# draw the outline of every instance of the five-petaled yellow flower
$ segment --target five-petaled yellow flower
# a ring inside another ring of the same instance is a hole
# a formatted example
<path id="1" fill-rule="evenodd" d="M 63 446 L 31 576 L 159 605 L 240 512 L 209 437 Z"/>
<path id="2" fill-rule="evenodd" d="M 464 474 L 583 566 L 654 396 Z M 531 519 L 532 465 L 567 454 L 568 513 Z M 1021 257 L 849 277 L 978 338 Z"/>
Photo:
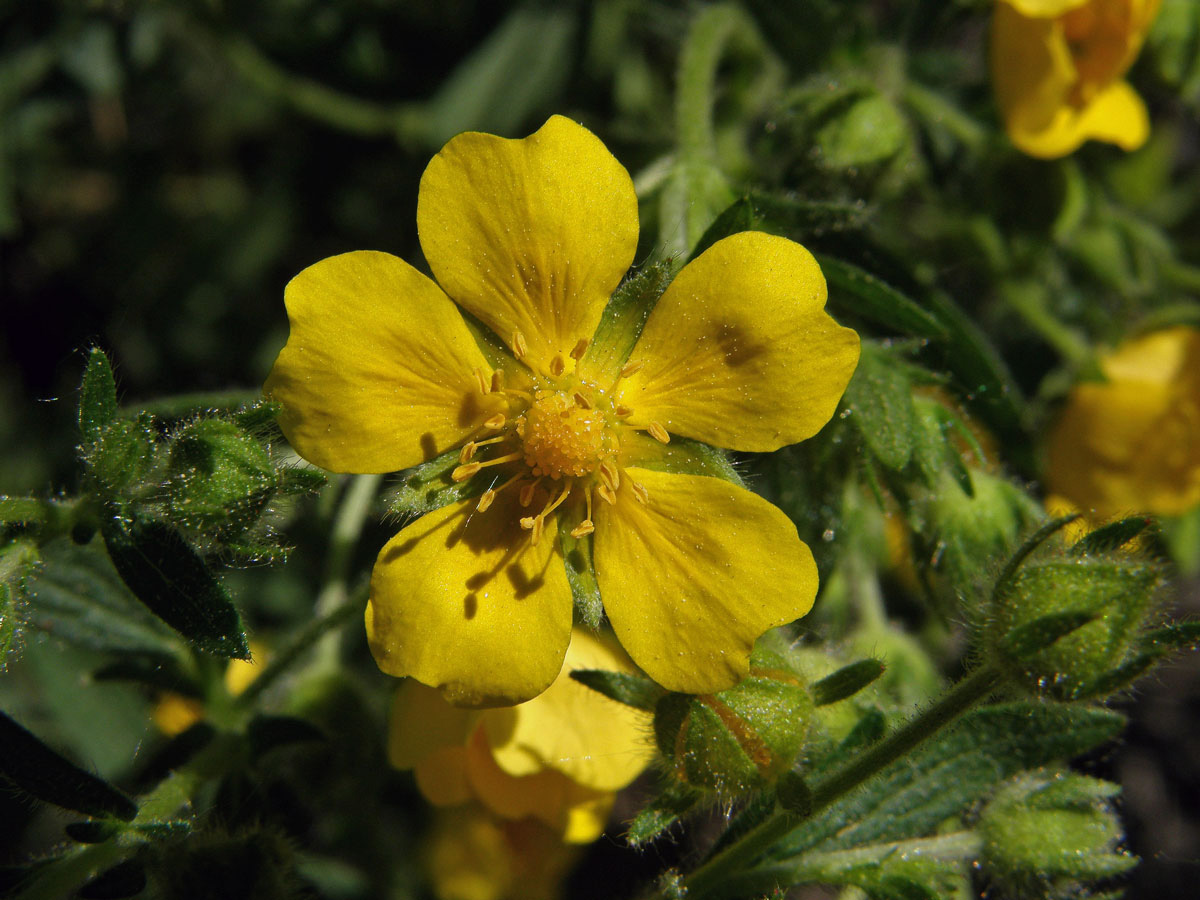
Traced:
<path id="1" fill-rule="evenodd" d="M 419 790 L 436 807 L 460 806 L 474 800 L 503 820 L 516 821 L 534 817 L 569 843 L 589 843 L 602 834 L 617 792 L 633 781 L 654 758 L 651 715 L 609 699 L 573 680 L 568 672 L 577 668 L 630 672 L 631 665 L 624 655 L 584 629 L 575 628 L 562 672 L 545 692 L 521 705 L 476 711 L 452 707 L 434 690 L 408 678 L 395 695 L 389 726 L 388 758 L 396 768 L 413 770 Z"/>
<path id="2" fill-rule="evenodd" d="M 727 689 L 747 673 L 751 645 L 766 630 L 806 614 L 815 598 L 818 577 L 811 554 L 784 513 L 756 495 L 721 478 L 673 471 L 671 435 L 742 451 L 768 451 L 811 437 L 829 420 L 858 361 L 859 337 L 825 313 L 826 285 L 812 254 L 792 241 L 761 233 L 741 233 L 718 242 L 682 269 L 651 311 L 632 350 L 594 337 L 608 299 L 633 262 L 638 236 L 637 198 L 627 172 L 590 131 L 557 115 L 522 141 L 469 132 L 452 139 L 432 160 L 421 179 L 417 215 L 420 243 L 437 283 L 385 252 L 353 252 L 319 262 L 292 279 L 285 298 L 292 332 L 266 383 L 267 394 L 282 403 L 282 430 L 302 457 L 334 472 L 373 473 L 397 471 L 461 447 L 453 478 L 476 487 L 475 495 L 423 516 L 386 544 L 374 568 L 366 620 L 370 645 L 381 669 L 437 688 L 453 703 L 466 706 L 509 705 L 545 690 L 561 668 L 571 632 L 574 605 L 558 533 L 592 541 L 595 574 L 609 623 L 636 664 L 670 690 L 701 693 Z"/>
<path id="3" fill-rule="evenodd" d="M 1100 359 L 1105 382 L 1080 383 L 1072 391 L 1051 434 L 1047 451 L 1047 490 L 1100 521 L 1139 512 L 1178 516 L 1200 504 L 1200 330 L 1181 326 L 1131 339 Z M 1059 499 L 1055 508 L 1067 508 Z"/>
<path id="4" fill-rule="evenodd" d="M 1088 139 L 1110 142 L 1130 151 L 1143 145 L 1149 133 L 1148 115 L 1142 99 L 1123 78 L 1136 57 L 1160 6 L 1160 0 L 997 0 L 991 35 L 991 70 L 996 95 L 1010 139 L 1023 153 L 1042 158 L 1057 158 L 1071 153 Z"/>

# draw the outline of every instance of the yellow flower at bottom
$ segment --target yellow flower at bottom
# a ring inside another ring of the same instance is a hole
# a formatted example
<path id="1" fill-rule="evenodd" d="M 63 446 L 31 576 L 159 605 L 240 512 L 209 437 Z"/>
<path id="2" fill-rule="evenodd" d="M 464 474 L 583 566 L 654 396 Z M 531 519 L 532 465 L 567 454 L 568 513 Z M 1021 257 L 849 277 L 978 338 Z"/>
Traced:
<path id="1" fill-rule="evenodd" d="M 671 471 L 682 437 L 736 450 L 765 452 L 811 437 L 829 420 L 857 363 L 860 339 L 825 313 L 826 284 L 813 255 L 795 242 L 762 233 L 739 233 L 718 242 L 683 268 L 648 314 L 631 348 L 597 331 L 610 297 L 632 264 L 638 237 L 637 199 L 629 175 L 593 133 L 557 115 L 530 137 L 513 141 L 475 132 L 457 136 L 431 161 L 421 180 L 416 217 L 421 245 L 437 284 L 388 253 L 354 252 L 317 262 L 290 282 L 285 296 L 291 331 L 264 388 L 282 407 L 281 428 L 300 456 L 334 471 L 361 473 L 399 471 L 458 449 L 453 477 L 468 497 L 412 522 L 382 549 L 373 572 L 366 623 L 371 649 L 383 672 L 417 679 L 463 707 L 516 704 L 544 691 L 560 671 L 572 624 L 573 598 L 564 565 L 564 540 L 590 542 L 604 613 L 625 649 L 648 675 L 670 690 L 703 693 L 725 690 L 747 674 L 752 644 L 764 631 L 807 614 L 815 598 L 818 574 L 811 554 L 784 513 L 750 491 L 719 478 Z"/>
<path id="2" fill-rule="evenodd" d="M 535 817 L 571 843 L 587 843 L 601 835 L 617 790 L 627 786 L 646 766 L 653 755 L 650 715 L 611 700 L 570 679 L 569 672 L 576 669 L 632 670 L 626 656 L 585 630 L 575 629 L 562 671 L 550 688 L 536 698 L 514 707 L 471 711 L 449 705 L 437 691 L 410 679 L 398 689 L 390 716 L 389 759 L 399 769 L 413 769 L 420 792 L 435 806 L 453 806 L 476 800 L 494 814 L 509 821 Z"/>
<path id="3" fill-rule="evenodd" d="M 1200 504 L 1200 330 L 1179 326 L 1128 341 L 1100 360 L 1106 382 L 1078 384 L 1072 391 L 1051 434 L 1047 450 L 1046 488 L 1099 521 L 1139 512 L 1167 515 L 1181 514 Z"/>
<path id="4" fill-rule="evenodd" d="M 1057 158 L 1071 153 L 1089 138 L 1109 142 L 1131 151 L 1143 145 L 1149 133 L 1149 122 L 1144 102 L 1123 78 L 1136 57 L 1160 6 L 1160 0 L 997 0 L 991 31 L 991 69 L 994 88 L 1010 139 L 1023 153 L 1042 158 Z"/>

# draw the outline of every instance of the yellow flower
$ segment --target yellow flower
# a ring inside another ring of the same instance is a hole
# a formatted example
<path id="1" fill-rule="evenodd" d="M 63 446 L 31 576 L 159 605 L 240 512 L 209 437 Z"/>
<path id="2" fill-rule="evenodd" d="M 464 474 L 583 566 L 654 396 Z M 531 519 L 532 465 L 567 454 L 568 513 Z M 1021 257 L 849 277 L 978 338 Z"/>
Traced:
<path id="1" fill-rule="evenodd" d="M 1051 435 L 1048 448 L 1046 480 L 1049 494 L 1057 494 L 1098 521 L 1138 512 L 1176 516 L 1200 504 L 1200 330 L 1180 326 L 1128 341 L 1100 361 L 1106 382 L 1080 384 L 1073 389 Z"/>
<path id="2" fill-rule="evenodd" d="M 181 733 L 206 717 L 205 705 L 200 699 L 166 691 L 159 699 L 152 712 L 152 718 L 159 731 L 170 737 Z M 263 665 L 268 656 L 265 646 L 254 640 L 250 641 L 251 659 L 232 659 L 228 661 L 224 674 L 223 683 L 228 696 L 233 697 L 242 693 L 263 671 Z"/>
<path id="3" fill-rule="evenodd" d="M 991 67 L 995 93 L 1011 140 L 1022 152 L 1044 159 L 1068 155 L 1089 138 L 1114 143 L 1126 150 L 1135 150 L 1146 141 L 1149 130 L 1148 114 L 1141 98 L 1123 78 L 1136 57 L 1160 6 L 1160 0 L 997 0 L 991 34 Z"/>
<path id="4" fill-rule="evenodd" d="M 601 835 L 617 790 L 629 784 L 647 765 L 653 754 L 650 716 L 596 693 L 568 677 L 574 669 L 632 670 L 626 657 L 587 631 L 575 629 L 562 672 L 543 694 L 519 706 L 473 711 L 449 705 L 436 690 L 409 679 L 398 689 L 390 718 L 389 759 L 399 769 L 413 769 L 419 789 L 436 806 L 454 806 L 476 799 L 498 817 L 513 821 L 531 817 L 539 819 L 570 843 L 587 843 Z"/>
<path id="5" fill-rule="evenodd" d="M 455 705 L 481 706 L 519 703 L 544 691 L 560 670 L 571 630 L 573 601 L 559 537 L 592 541 L 595 571 L 608 620 L 629 654 L 652 678 L 671 690 L 714 693 L 744 677 L 752 644 L 767 629 L 796 619 L 811 608 L 818 580 L 812 556 L 782 512 L 747 490 L 719 478 L 669 472 L 672 434 L 736 450 L 768 451 L 812 436 L 829 420 L 858 360 L 859 337 L 825 314 L 826 284 L 812 255 L 792 241 L 760 233 L 740 233 L 717 243 L 681 271 L 646 319 L 633 350 L 594 336 L 608 299 L 631 265 L 638 238 L 637 200 L 629 174 L 591 132 L 557 115 L 522 141 L 469 132 L 452 139 L 431 162 L 421 180 L 416 221 L 422 248 L 437 283 L 385 252 L 354 252 L 324 260 L 292 279 L 285 296 L 292 331 L 264 389 L 282 404 L 281 428 L 301 456 L 332 471 L 393 472 L 461 447 L 454 480 L 474 487 L 474 495 L 428 514 L 402 530 L 381 551 L 372 576 L 366 630 L 381 669 L 436 687 Z"/>
<path id="6" fill-rule="evenodd" d="M 422 857 L 435 896 L 441 900 L 554 900 L 562 895 L 562 882 L 578 854 L 578 848 L 564 844 L 554 832 L 536 820 L 506 821 L 497 819 L 478 806 L 471 805 L 439 811 Z"/>

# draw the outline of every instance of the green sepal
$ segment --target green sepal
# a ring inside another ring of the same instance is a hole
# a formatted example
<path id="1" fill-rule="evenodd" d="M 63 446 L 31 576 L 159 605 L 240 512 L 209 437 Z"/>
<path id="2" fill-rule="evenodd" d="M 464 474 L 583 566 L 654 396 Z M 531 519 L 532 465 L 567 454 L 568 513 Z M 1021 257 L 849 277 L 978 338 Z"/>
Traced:
<path id="1" fill-rule="evenodd" d="M 89 352 L 82 379 L 78 415 L 79 428 L 84 442 L 89 443 L 98 440 L 102 432 L 117 418 L 118 409 L 115 377 L 107 355 L 98 348 L 92 348 Z"/>
<path id="2" fill-rule="evenodd" d="M 788 771 L 781 775 L 776 786 L 776 797 L 780 806 L 790 812 L 805 817 L 811 813 L 813 804 L 812 792 L 806 779 L 795 771 Z"/>
<path id="3" fill-rule="evenodd" d="M 1157 629 L 1142 637 L 1136 653 L 1114 669 L 1104 673 L 1081 687 L 1077 692 L 1078 697 L 1104 697 L 1126 688 L 1166 656 L 1175 650 L 1194 646 L 1200 643 L 1200 622 L 1179 622 Z"/>
<path id="4" fill-rule="evenodd" d="M 150 468 L 154 458 L 155 431 L 152 418 L 143 412 L 135 419 L 119 419 L 106 426 L 84 450 L 84 460 L 92 479 L 103 495 L 110 497 L 121 495 L 142 478 Z"/>
<path id="5" fill-rule="evenodd" d="M 604 384 L 613 382 L 628 359 L 650 314 L 673 277 L 673 266 L 667 261 L 647 265 L 626 280 L 615 290 L 603 311 L 600 321 L 578 368 L 590 378 Z"/>
<path id="6" fill-rule="evenodd" d="M 248 528 L 262 512 L 277 485 L 276 468 L 262 443 L 229 419 L 207 418 L 192 422 L 173 435 L 169 457 L 168 504 L 174 519 L 186 527 L 235 534 Z"/>
<path id="7" fill-rule="evenodd" d="M 913 411 L 911 453 L 917 469 L 922 475 L 927 486 L 936 492 L 942 488 L 942 481 L 948 473 L 959 489 L 968 499 L 975 496 L 975 482 L 961 455 L 948 438 L 949 432 L 958 430 L 958 417 L 941 403 L 924 397 L 914 397 L 910 396 L 910 406 Z"/>
<path id="8" fill-rule="evenodd" d="M 643 847 L 674 825 L 684 816 L 698 807 L 705 798 L 702 793 L 677 782 L 672 782 L 634 817 L 629 826 L 626 836 L 628 843 L 635 848 Z"/>
<path id="9" fill-rule="evenodd" d="M 1052 613 L 1029 622 L 1024 623 L 1012 629 L 1001 642 L 1001 650 L 1012 659 L 1020 659 L 1050 647 L 1059 640 L 1098 618 L 1098 613 L 1089 611 L 1066 610 L 1061 612 Z"/>
<path id="10" fill-rule="evenodd" d="M 653 712 L 658 702 L 666 694 L 665 690 L 649 679 L 639 675 L 605 670 L 577 669 L 570 672 L 570 677 L 581 684 L 613 700 L 637 709 Z"/>
<path id="11" fill-rule="evenodd" d="M 385 502 L 392 513 L 406 517 L 413 517 L 426 514 L 455 502 L 482 494 L 487 487 L 487 480 L 477 476 L 461 482 L 454 482 L 450 475 L 460 463 L 458 448 L 443 453 L 433 459 L 400 473 L 398 483 L 390 490 Z"/>
<path id="12" fill-rule="evenodd" d="M 860 204 L 831 201 L 808 201 L 791 195 L 776 195 L 751 191 L 729 205 L 703 234 L 692 253 L 691 258 L 698 256 L 714 244 L 728 236 L 747 231 L 763 231 L 787 236 L 800 242 L 829 233 L 840 233 L 860 230 L 865 224 L 869 215 L 866 207 Z"/>
<path id="13" fill-rule="evenodd" d="M 81 900 L 118 900 L 140 894 L 146 888 L 147 878 L 144 866 L 138 859 L 126 859 L 110 867 L 83 885 L 76 895 Z"/>
<path id="14" fill-rule="evenodd" d="M 859 433 L 868 449 L 882 465 L 895 471 L 903 470 L 913 455 L 914 437 L 918 432 L 918 423 L 912 395 L 912 385 L 902 369 L 886 351 L 869 341 L 863 341 L 859 363 L 845 393 L 843 402 L 850 412 L 849 422 Z"/>
<path id="15" fill-rule="evenodd" d="M 592 535 L 585 535 L 579 538 L 572 537 L 570 531 L 580 520 L 578 516 L 574 517 L 567 515 L 559 522 L 559 537 L 567 579 L 571 589 L 574 603 L 581 622 L 591 629 L 598 628 L 603 618 L 604 608 L 594 568 Z"/>
<path id="16" fill-rule="evenodd" d="M 1110 523 L 1092 531 L 1069 548 L 1069 552 L 1074 555 L 1085 555 L 1107 553 L 1117 550 L 1137 538 L 1152 524 L 1153 520 L 1145 516 L 1133 516 Z"/>
<path id="17" fill-rule="evenodd" d="M 744 488 L 744 482 L 727 453 L 723 450 L 695 440 L 672 436 L 670 443 L 665 445 L 645 434 L 634 432 L 622 436 L 621 465 L 679 474 L 700 475 L 719 478 Z"/>
<path id="18" fill-rule="evenodd" d="M 887 732 L 887 720 L 882 711 L 877 708 L 872 708 L 866 712 L 852 728 L 830 757 L 831 762 L 845 759 L 850 755 L 864 749 L 882 738 Z"/>
<path id="19" fill-rule="evenodd" d="M 104 522 L 101 530 L 108 553 L 118 573 L 134 595 L 153 613 L 181 634 L 200 650 L 222 657 L 248 659 L 250 653 L 239 615 L 229 596 L 205 563 L 174 528 L 161 522 L 136 518 L 126 519 L 112 517 Z"/>
<path id="20" fill-rule="evenodd" d="M 256 434 L 274 428 L 277 419 L 282 410 L 282 405 L 277 401 L 265 399 L 261 399 L 241 406 L 231 413 L 231 419 L 239 428 Z"/>
<path id="21" fill-rule="evenodd" d="M 834 703 L 852 696 L 872 683 L 884 673 L 886 666 L 882 661 L 874 659 L 863 659 L 850 664 L 815 682 L 811 687 L 814 705 L 819 707 Z"/>
<path id="22" fill-rule="evenodd" d="M 328 476 L 321 470 L 311 467 L 297 465 L 280 467 L 277 471 L 278 479 L 278 490 L 285 494 L 314 494 L 324 487 L 328 480 Z"/>
<path id="23" fill-rule="evenodd" d="M 4 713 L 0 711 L 0 774 L 22 792 L 51 804 L 99 818 L 112 817 L 126 821 L 132 820 L 137 814 L 137 807 L 132 800 L 103 780 L 79 768 L 60 755 Z"/>

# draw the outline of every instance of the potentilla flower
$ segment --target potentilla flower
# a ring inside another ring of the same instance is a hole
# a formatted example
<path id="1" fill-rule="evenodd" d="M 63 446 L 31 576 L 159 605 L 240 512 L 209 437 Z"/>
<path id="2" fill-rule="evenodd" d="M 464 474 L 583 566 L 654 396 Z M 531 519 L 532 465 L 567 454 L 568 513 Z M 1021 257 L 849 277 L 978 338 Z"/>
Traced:
<path id="1" fill-rule="evenodd" d="M 1106 381 L 1081 383 L 1072 390 L 1052 432 L 1048 446 L 1046 480 L 1048 491 L 1065 499 L 1097 521 L 1141 512 L 1176 516 L 1200 504 L 1200 331 L 1189 327 L 1176 327 L 1127 341 L 1099 361 Z"/>
<path id="2" fill-rule="evenodd" d="M 682 269 L 650 312 L 632 348 L 597 332 L 606 304 L 633 261 L 638 235 L 637 199 L 629 175 L 593 134 L 558 115 L 522 141 L 469 132 L 452 139 L 431 162 L 421 180 L 417 214 L 420 243 L 437 283 L 389 254 L 361 251 L 325 259 L 295 277 L 285 292 L 291 332 L 265 387 L 282 405 L 281 428 L 301 456 L 334 472 L 374 473 L 401 470 L 457 450 L 453 479 L 472 495 L 415 520 L 384 547 L 374 568 L 366 620 L 370 645 L 381 669 L 437 688 L 458 706 L 507 705 L 529 699 L 545 689 L 560 671 L 572 624 L 573 594 L 565 571 L 563 541 L 589 541 L 606 616 L 621 643 L 645 673 L 670 690 L 704 693 L 726 689 L 745 675 L 753 642 L 766 630 L 805 615 L 814 600 L 818 578 L 811 554 L 784 513 L 758 496 L 722 478 L 678 472 L 686 438 L 741 451 L 769 451 L 812 436 L 830 419 L 858 360 L 859 337 L 825 314 L 826 285 L 813 256 L 795 242 L 762 233 L 741 233 L 718 242 Z"/>
<path id="3" fill-rule="evenodd" d="M 413 770 L 420 792 L 438 807 L 458 806 L 475 800 L 503 820 L 538 819 L 569 843 L 588 843 L 601 835 L 617 791 L 631 783 L 653 758 L 650 714 L 613 701 L 573 680 L 568 673 L 576 669 L 632 670 L 628 658 L 601 639 L 578 627 L 573 634 L 562 671 L 547 691 L 521 705 L 474 711 L 451 706 L 437 691 L 408 678 L 396 693 L 390 718 L 389 759 L 396 768 Z"/>
<path id="4" fill-rule="evenodd" d="M 1123 77 L 1137 56 L 1160 5 L 1160 0 L 997 0 L 991 35 L 991 70 L 996 95 L 1010 139 L 1023 153 L 1042 158 L 1057 158 L 1071 153 L 1089 138 L 1109 142 L 1131 151 L 1143 145 L 1149 133 L 1148 115 L 1143 101 Z"/>

